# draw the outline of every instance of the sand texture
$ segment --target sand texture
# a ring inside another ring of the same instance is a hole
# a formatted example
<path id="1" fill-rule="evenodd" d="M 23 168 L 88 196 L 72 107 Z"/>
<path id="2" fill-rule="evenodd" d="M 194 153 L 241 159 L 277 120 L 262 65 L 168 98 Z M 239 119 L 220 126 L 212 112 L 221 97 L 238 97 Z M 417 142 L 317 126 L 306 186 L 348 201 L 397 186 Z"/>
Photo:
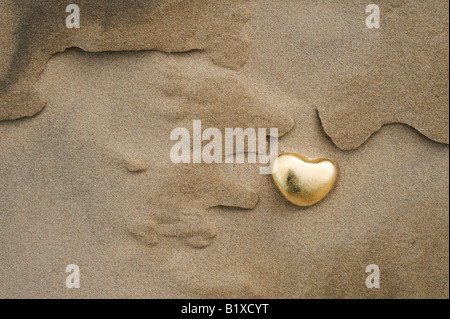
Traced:
<path id="1" fill-rule="evenodd" d="M 0 120 L 9 120 L 33 115 L 42 110 L 46 103 L 35 94 L 35 84 L 51 56 L 68 48 L 77 47 L 90 52 L 107 51 L 126 51 L 155 50 L 169 52 L 203 51 L 218 65 L 234 69 L 241 67 L 247 61 L 248 51 L 248 42 L 242 29 L 249 17 L 244 6 L 247 0 L 207 0 L 203 1 L 189 0 L 115 1 L 81 0 L 76 2 L 82 13 L 81 28 L 76 31 L 65 27 L 65 20 L 68 15 L 65 11 L 66 5 L 57 0 L 47 0 L 43 1 L 27 0 L 22 1 L 2 0 L 0 6 L 4 18 L 0 26 L 0 34 L 6 45 L 1 49 L 0 60 L 2 65 L 0 76 Z"/>
<path id="2" fill-rule="evenodd" d="M 383 125 L 390 123 L 403 123 L 411 126 L 432 140 L 448 144 L 449 119 L 449 67 L 449 34 L 448 1 L 426 1 L 388 0 L 376 1 L 383 13 L 380 30 L 368 29 L 364 23 L 367 1 L 322 1 L 318 6 L 317 1 L 295 1 L 261 2 L 261 14 L 270 15 L 270 19 L 261 20 L 257 28 L 268 30 L 278 29 L 282 33 L 273 39 L 273 35 L 263 31 L 265 41 L 260 42 L 266 53 L 258 56 L 257 68 L 270 73 L 276 80 L 286 83 L 291 93 L 318 109 L 325 131 L 339 148 L 350 150 L 359 146 Z"/>
<path id="3" fill-rule="evenodd" d="M 448 130 L 448 1 L 379 1 L 382 17 L 380 30 L 366 29 L 365 1 L 231 1 L 137 1 L 131 5 L 124 0 L 107 7 L 105 1 L 79 1 L 87 10 L 80 30 L 66 30 L 64 5 L 41 5 L 41 1 L 0 1 L 0 298 L 449 298 L 449 163 Z M 335 187 L 325 199 L 310 207 L 296 207 L 283 198 L 269 175 L 259 175 L 260 164 L 175 164 L 170 160 L 171 130 L 182 126 L 192 132 L 193 120 L 202 120 L 202 128 L 279 128 L 279 151 L 331 159 L 339 165 L 339 175 Z M 377 263 L 381 271 L 381 289 L 367 289 L 365 266 Z M 80 265 L 81 289 L 69 289 L 65 286 L 67 264 Z"/>

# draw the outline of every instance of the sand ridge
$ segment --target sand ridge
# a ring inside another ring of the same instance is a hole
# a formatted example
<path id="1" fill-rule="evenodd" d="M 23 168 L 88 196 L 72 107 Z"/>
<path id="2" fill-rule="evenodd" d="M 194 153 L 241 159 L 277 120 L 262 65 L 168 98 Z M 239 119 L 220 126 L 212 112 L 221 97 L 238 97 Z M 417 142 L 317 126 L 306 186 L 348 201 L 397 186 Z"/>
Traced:
<path id="1" fill-rule="evenodd" d="M 156 50 L 168 52 L 183 52 L 195 50 L 203 51 L 217 64 L 227 68 L 238 69 L 246 62 L 248 54 L 248 41 L 243 27 L 250 17 L 245 8 L 246 0 L 213 0 L 201 1 L 191 0 L 113 1 L 100 1 L 86 0 L 76 1 L 81 11 L 81 29 L 69 29 L 64 25 L 67 15 L 65 6 L 58 0 L 46 1 L 18 1 L 2 0 L 0 10 L 7 13 L 0 29 L 8 45 L 2 46 L 1 52 L 2 72 L 0 76 L 0 120 L 11 120 L 34 115 L 46 105 L 35 92 L 35 84 L 51 56 L 68 48 L 75 47 L 94 52 L 105 51 L 127 51 Z"/>

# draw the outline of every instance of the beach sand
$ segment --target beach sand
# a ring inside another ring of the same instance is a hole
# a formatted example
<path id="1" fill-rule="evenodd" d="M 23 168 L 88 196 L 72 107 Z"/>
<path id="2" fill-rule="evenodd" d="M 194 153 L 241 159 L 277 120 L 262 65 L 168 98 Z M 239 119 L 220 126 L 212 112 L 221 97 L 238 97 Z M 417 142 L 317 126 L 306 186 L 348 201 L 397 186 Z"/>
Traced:
<path id="1" fill-rule="evenodd" d="M 33 108 L 33 116 L 0 122 L 0 298 L 449 298 L 448 21 L 448 1 L 379 1 L 383 18 L 379 31 L 365 27 L 365 1 L 237 1 L 249 11 L 248 22 L 229 25 L 239 43 L 237 55 L 206 37 L 198 36 L 200 46 L 207 42 L 208 49 L 191 48 L 177 53 L 156 51 L 88 52 L 74 47 L 52 56 L 33 85 L 43 109 Z M 270 175 L 259 175 L 260 164 L 172 164 L 170 131 L 181 126 L 192 130 L 193 120 L 201 120 L 203 128 L 279 128 L 279 151 L 332 159 L 339 167 L 339 179 L 330 194 L 315 206 L 303 208 L 290 204 L 276 188 Z M 67 289 L 65 268 L 70 264 L 80 266 L 81 289 Z M 368 264 L 379 265 L 381 288 L 369 290 L 365 284 Z M 215 58 L 218 51 L 229 63 L 219 63 Z M 5 72 L 6 55 L 2 55 L 0 71 Z"/>

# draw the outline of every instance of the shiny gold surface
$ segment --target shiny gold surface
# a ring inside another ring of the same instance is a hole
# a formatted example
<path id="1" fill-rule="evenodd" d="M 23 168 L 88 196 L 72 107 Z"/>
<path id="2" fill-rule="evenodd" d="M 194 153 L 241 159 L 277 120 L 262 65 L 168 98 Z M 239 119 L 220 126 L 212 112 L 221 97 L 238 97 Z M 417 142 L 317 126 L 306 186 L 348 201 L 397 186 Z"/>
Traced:
<path id="1" fill-rule="evenodd" d="M 292 203 L 299 206 L 310 206 L 322 200 L 330 191 L 335 183 L 337 176 L 337 168 L 335 164 L 329 160 L 321 158 L 317 159 L 312 159 L 296 154 L 290 153 L 286 153 L 278 156 L 272 164 L 272 176 L 277 186 L 286 199 Z"/>

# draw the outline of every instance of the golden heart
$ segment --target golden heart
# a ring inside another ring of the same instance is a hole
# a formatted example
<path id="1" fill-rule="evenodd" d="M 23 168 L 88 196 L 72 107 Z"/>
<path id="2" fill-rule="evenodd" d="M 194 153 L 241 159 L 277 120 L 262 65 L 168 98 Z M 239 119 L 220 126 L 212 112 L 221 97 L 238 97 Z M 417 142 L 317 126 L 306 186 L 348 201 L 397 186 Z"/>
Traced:
<path id="1" fill-rule="evenodd" d="M 322 200 L 330 191 L 334 185 L 337 177 L 337 166 L 329 160 L 321 158 L 313 160 L 297 154 L 289 153 L 279 155 L 273 162 L 271 169 L 273 178 L 276 185 L 287 200 L 296 205 L 301 206 L 310 206 Z"/>

